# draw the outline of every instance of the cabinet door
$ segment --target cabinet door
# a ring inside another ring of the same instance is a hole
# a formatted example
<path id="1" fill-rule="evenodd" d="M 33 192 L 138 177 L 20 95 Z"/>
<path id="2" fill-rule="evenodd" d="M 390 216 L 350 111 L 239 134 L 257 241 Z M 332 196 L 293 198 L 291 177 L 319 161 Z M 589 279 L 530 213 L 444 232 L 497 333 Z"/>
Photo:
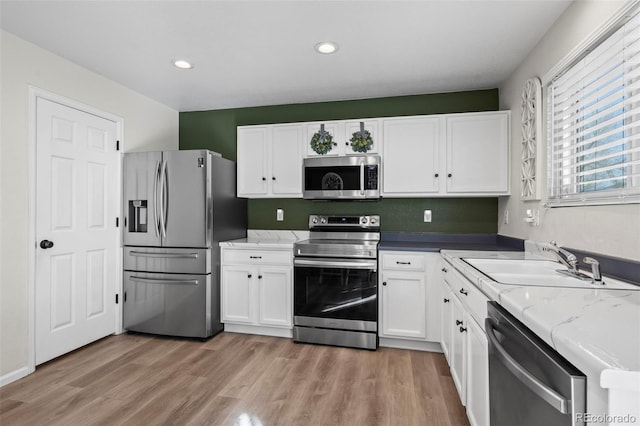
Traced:
<path id="1" fill-rule="evenodd" d="M 489 417 L 490 410 L 489 403 L 488 360 L 488 347 L 486 335 L 480 326 L 468 316 L 466 327 L 467 329 L 467 349 L 466 353 L 467 373 L 467 381 L 466 385 L 467 391 L 466 405 L 468 417 L 472 426 L 490 426 Z"/>
<path id="2" fill-rule="evenodd" d="M 321 125 L 324 124 L 324 130 L 330 133 L 333 138 L 333 145 L 331 150 L 322 156 L 336 156 L 344 154 L 344 140 L 342 140 L 342 135 L 339 131 L 340 126 L 338 122 L 333 122 L 330 121 L 326 122 L 322 122 L 308 123 L 306 127 L 306 137 L 304 140 L 303 145 L 305 148 L 306 157 L 314 157 L 322 155 L 315 152 L 311 147 L 310 143 L 315 133 L 320 131 Z"/>
<path id="3" fill-rule="evenodd" d="M 452 304 L 453 296 L 448 286 L 443 282 L 441 283 L 442 291 L 442 298 L 439 300 L 441 305 L 441 340 L 440 340 L 443 352 L 449 364 L 452 364 L 451 355 L 451 344 L 453 327 L 452 325 L 453 321 Z"/>
<path id="4" fill-rule="evenodd" d="M 237 193 L 239 197 L 265 196 L 268 192 L 267 176 L 268 172 L 267 167 L 268 127 L 264 126 L 257 127 L 243 127 L 237 129 Z"/>
<path id="5" fill-rule="evenodd" d="M 290 268 L 274 268 L 262 267 L 259 272 L 258 276 L 259 296 L 259 323 L 265 325 L 291 327 L 292 323 L 292 276 Z"/>
<path id="6" fill-rule="evenodd" d="M 393 272 L 383 272 L 382 276 L 380 317 L 382 325 L 381 329 L 383 336 L 410 338 L 424 340 L 426 336 L 426 290 L 424 273 Z"/>
<path id="7" fill-rule="evenodd" d="M 303 129 L 302 125 L 277 125 L 271 127 L 272 132 L 271 139 L 271 150 L 270 154 L 271 160 L 271 173 L 268 177 L 271 181 L 271 194 L 275 196 L 290 197 L 302 197 L 302 157 L 301 152 L 302 148 L 301 144 L 303 140 Z"/>
<path id="8" fill-rule="evenodd" d="M 442 256 L 438 253 L 423 253 L 426 260 L 426 305 L 427 309 L 426 314 L 426 340 L 432 342 L 441 342 L 441 318 L 442 296 L 442 288 L 441 284 L 443 279 L 442 275 L 443 261 Z"/>
<path id="9" fill-rule="evenodd" d="M 432 118 L 417 117 L 413 118 L 384 120 L 382 125 L 384 136 L 383 155 L 384 163 L 383 186 L 383 196 L 414 196 L 439 192 L 444 171 L 440 171 L 441 118 Z"/>
<path id="10" fill-rule="evenodd" d="M 255 295 L 253 289 L 254 276 L 258 272 L 254 268 L 239 266 L 223 266 L 221 270 L 221 288 L 222 310 L 221 314 L 222 322 L 243 323 L 255 323 L 255 309 L 254 305 Z"/>
<path id="11" fill-rule="evenodd" d="M 378 120 L 362 120 L 360 121 L 346 121 L 344 124 L 344 141 L 340 141 L 344 146 L 345 154 L 355 155 L 372 154 L 379 153 L 380 140 L 378 130 Z M 360 125 L 361 121 L 364 125 L 364 129 L 370 133 L 372 140 L 372 145 L 366 153 L 354 151 L 350 141 L 355 132 L 360 132 Z"/>
<path id="12" fill-rule="evenodd" d="M 466 320 L 464 311 L 461 302 L 455 297 L 451 297 L 452 309 L 452 319 L 450 323 L 452 328 L 452 336 L 450 348 L 450 369 L 453 381 L 458 391 L 462 404 L 466 406 L 466 364 L 465 360 L 466 342 L 466 332 L 462 330 L 466 328 Z"/>
<path id="13" fill-rule="evenodd" d="M 509 112 L 493 112 L 491 113 L 468 114 L 457 116 L 447 117 L 447 181 L 446 188 L 448 193 L 508 193 L 509 187 Z"/>

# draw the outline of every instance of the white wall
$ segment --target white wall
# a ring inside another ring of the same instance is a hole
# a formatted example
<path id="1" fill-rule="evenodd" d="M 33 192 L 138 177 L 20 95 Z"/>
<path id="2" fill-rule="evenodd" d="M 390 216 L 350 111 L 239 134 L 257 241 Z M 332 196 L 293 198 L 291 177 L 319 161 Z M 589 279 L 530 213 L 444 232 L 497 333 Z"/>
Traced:
<path id="1" fill-rule="evenodd" d="M 25 41 L 3 30 L 0 34 L 1 123 L 0 170 L 0 378 L 27 367 L 27 343 L 28 307 L 27 292 L 28 270 L 33 266 L 28 264 L 28 234 L 29 169 L 28 164 L 29 141 L 28 136 L 28 84 L 82 103 L 124 119 L 124 151 L 178 149 L 178 112 L 128 89 L 116 83 Z"/>
<path id="2" fill-rule="evenodd" d="M 555 240 L 559 245 L 640 261 L 640 204 L 544 209 L 542 201 L 522 201 L 520 197 L 520 174 L 521 134 L 519 122 L 521 93 L 527 79 L 535 76 L 542 77 L 577 46 L 617 12 L 625 2 L 616 0 L 598 1 L 577 0 L 572 3 L 520 66 L 500 89 L 500 108 L 512 110 L 512 174 L 511 178 L 512 196 L 499 201 L 500 234 L 526 239 L 545 241 Z M 540 160 L 543 161 L 543 195 L 546 195 L 546 114 L 543 118 L 543 137 L 540 141 L 544 146 Z M 523 221 L 526 209 L 540 209 L 541 226 L 533 227 Z M 502 223 L 505 209 L 509 211 L 509 224 Z M 546 100 L 543 87 L 543 96 Z"/>

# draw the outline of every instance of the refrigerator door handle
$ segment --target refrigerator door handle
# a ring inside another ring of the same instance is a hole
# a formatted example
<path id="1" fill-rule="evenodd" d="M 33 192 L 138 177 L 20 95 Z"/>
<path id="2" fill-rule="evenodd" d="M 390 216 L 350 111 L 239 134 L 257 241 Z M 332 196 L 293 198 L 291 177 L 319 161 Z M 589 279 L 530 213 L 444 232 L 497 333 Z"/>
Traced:
<path id="1" fill-rule="evenodd" d="M 178 284 L 197 285 L 199 280 L 193 279 L 171 279 L 151 278 L 132 276 L 129 278 L 131 281 L 135 281 L 142 282 L 152 284 Z"/>
<path id="2" fill-rule="evenodd" d="M 130 256 L 139 257 L 162 258 L 190 259 L 198 259 L 200 254 L 193 252 L 195 253 L 153 253 L 134 251 L 130 251 L 129 254 Z"/>
<path id="3" fill-rule="evenodd" d="M 158 190 L 160 175 L 160 160 L 156 161 L 155 176 L 154 185 L 153 200 L 154 222 L 155 235 L 159 238 L 159 219 L 158 212 L 159 208 L 158 201 Z"/>
<path id="4" fill-rule="evenodd" d="M 167 161 L 162 159 L 162 163 L 160 175 L 160 202 L 161 208 L 160 217 L 160 221 L 162 237 L 166 239 L 166 220 L 168 199 L 167 194 L 167 189 L 168 184 L 167 179 Z"/>

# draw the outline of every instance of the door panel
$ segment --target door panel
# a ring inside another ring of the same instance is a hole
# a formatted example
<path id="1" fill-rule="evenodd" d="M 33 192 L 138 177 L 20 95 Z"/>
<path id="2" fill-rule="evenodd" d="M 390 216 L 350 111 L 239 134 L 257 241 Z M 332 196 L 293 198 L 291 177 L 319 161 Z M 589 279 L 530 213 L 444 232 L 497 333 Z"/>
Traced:
<path id="1" fill-rule="evenodd" d="M 124 156 L 123 164 L 124 172 L 124 229 L 124 245 L 151 246 L 160 246 L 161 242 L 160 234 L 158 230 L 157 220 L 159 213 L 156 193 L 159 182 L 159 168 L 162 158 L 162 152 L 143 152 L 139 153 L 129 153 Z"/>
<path id="2" fill-rule="evenodd" d="M 302 173 L 301 169 L 302 125 L 288 125 L 286 126 L 272 126 L 271 170 L 272 194 L 285 197 L 297 197 L 302 196 Z"/>
<path id="3" fill-rule="evenodd" d="M 260 269 L 258 278 L 260 307 L 260 312 L 259 323 L 266 325 L 290 327 L 292 324 L 292 280 L 290 268 L 266 268 L 264 267 Z"/>
<path id="4" fill-rule="evenodd" d="M 211 188 L 208 184 L 207 173 L 211 158 L 206 150 L 189 151 L 165 151 L 162 159 L 166 162 L 165 183 L 164 181 L 166 200 L 163 218 L 164 216 L 166 234 L 163 233 L 162 245 L 166 247 L 205 247 L 210 245 L 209 231 L 211 226 Z"/>
<path id="5" fill-rule="evenodd" d="M 118 214 L 118 154 L 116 150 L 116 123 L 39 97 L 36 102 L 36 230 L 37 244 L 44 240 L 53 241 L 53 246 L 45 249 L 39 246 L 36 253 L 35 306 L 36 339 L 35 352 L 36 364 L 40 364 L 114 332 L 116 315 L 115 297 L 117 278 L 118 229 L 114 221 Z"/>

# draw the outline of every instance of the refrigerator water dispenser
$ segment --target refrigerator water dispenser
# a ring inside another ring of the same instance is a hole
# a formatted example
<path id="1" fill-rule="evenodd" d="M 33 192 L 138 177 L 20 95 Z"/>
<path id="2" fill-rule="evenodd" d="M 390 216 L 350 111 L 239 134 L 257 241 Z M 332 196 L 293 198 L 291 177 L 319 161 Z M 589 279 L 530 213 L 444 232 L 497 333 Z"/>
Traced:
<path id="1" fill-rule="evenodd" d="M 129 208 L 129 232 L 147 232 L 147 211 L 147 200 L 130 200 L 128 208 Z"/>

